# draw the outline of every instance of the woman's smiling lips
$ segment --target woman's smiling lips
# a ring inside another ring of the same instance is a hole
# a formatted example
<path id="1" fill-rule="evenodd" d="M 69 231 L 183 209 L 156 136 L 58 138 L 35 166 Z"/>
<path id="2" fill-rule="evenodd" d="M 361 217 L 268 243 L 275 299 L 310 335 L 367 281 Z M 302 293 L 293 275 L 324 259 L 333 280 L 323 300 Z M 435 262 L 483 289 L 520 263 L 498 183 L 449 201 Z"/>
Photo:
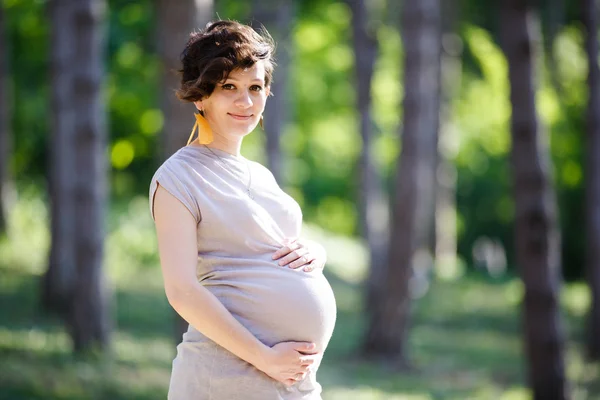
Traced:
<path id="1" fill-rule="evenodd" d="M 228 113 L 228 115 L 232 116 L 234 119 L 239 120 L 247 120 L 251 118 L 253 116 L 251 115 L 241 115 Z"/>

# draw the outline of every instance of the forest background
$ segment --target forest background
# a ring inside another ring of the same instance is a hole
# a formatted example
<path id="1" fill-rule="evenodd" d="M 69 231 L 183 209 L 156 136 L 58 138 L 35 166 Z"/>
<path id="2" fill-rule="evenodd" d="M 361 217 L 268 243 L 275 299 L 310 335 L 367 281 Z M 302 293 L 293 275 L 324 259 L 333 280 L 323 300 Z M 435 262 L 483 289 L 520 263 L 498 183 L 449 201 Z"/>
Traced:
<path id="1" fill-rule="evenodd" d="M 361 236 L 359 201 L 362 146 L 351 7 L 347 3 L 328 0 L 271 3 L 273 9 L 289 3 L 291 12 L 278 46 L 289 58 L 286 91 L 268 102 L 283 102 L 285 118 L 280 133 L 281 168 L 277 172 L 282 188 L 297 200 L 303 210 L 306 234 L 323 242 L 330 256 L 326 271 L 337 294 L 339 317 L 328 360 L 321 371 L 325 399 L 376 399 L 529 398 L 518 314 L 524 290 L 516 268 L 514 238 L 515 211 L 510 171 L 510 86 L 507 61 L 500 45 L 498 4 L 471 0 L 447 2 L 440 20 L 452 29 L 441 44 L 454 61 L 442 68 L 442 81 L 454 82 L 441 114 L 440 150 L 449 162 L 454 196 L 455 258 L 450 262 L 436 262 L 434 249 L 416 267 L 413 289 L 414 308 L 409 343 L 414 369 L 393 372 L 371 361 L 355 360 L 365 329 L 363 284 L 369 273 L 369 248 Z M 110 280 L 114 329 L 113 355 L 72 355 L 65 327 L 38 309 L 40 279 L 47 267 L 50 238 L 49 176 L 51 115 L 50 60 L 51 39 L 46 0 L 2 0 L 6 44 L 0 57 L 7 59 L 11 144 L 8 157 L 10 188 L 4 195 L 8 206 L 6 233 L 0 240 L 0 399 L 41 398 L 71 399 L 98 398 L 164 399 L 173 351 L 171 312 L 162 292 L 155 236 L 147 201 L 149 180 L 163 158 L 162 70 L 158 44 L 159 9 L 154 1 L 109 0 L 106 16 L 106 68 L 103 87 L 109 136 L 105 156 L 109 161 L 104 268 Z M 585 283 L 585 119 L 588 102 L 588 68 L 580 2 L 547 1 L 538 6 L 542 37 L 536 73 L 538 114 L 549 139 L 552 183 L 557 196 L 561 237 L 562 309 L 566 317 L 567 369 L 574 399 L 600 397 L 599 366 L 586 362 L 583 349 L 585 321 L 591 298 Z M 402 148 L 404 50 L 400 32 L 401 6 L 393 1 L 368 2 L 368 27 L 378 43 L 372 79 L 372 155 L 386 194 L 394 192 L 396 164 Z M 246 22 L 258 19 L 253 2 L 219 0 L 214 3 L 214 16 Z M 267 165 L 269 158 L 264 131 L 258 129 L 244 141 L 243 154 Z M 178 123 L 191 129 L 194 120 L 190 107 L 188 121 Z"/>

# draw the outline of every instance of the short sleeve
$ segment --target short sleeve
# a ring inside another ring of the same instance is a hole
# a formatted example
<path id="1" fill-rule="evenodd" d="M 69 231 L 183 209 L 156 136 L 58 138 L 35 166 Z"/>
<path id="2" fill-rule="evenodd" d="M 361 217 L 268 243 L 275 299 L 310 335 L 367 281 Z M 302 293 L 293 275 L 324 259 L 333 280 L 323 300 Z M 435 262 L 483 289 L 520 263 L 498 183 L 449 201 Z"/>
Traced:
<path id="1" fill-rule="evenodd" d="M 194 190 L 193 182 L 191 182 L 185 167 L 181 165 L 180 161 L 173 159 L 168 159 L 156 172 L 151 181 L 149 191 L 149 202 L 151 217 L 155 220 L 154 211 L 154 198 L 159 184 L 172 195 L 176 198 L 188 209 L 195 219 L 198 224 L 201 220 L 200 208 L 196 199 L 193 194 Z"/>

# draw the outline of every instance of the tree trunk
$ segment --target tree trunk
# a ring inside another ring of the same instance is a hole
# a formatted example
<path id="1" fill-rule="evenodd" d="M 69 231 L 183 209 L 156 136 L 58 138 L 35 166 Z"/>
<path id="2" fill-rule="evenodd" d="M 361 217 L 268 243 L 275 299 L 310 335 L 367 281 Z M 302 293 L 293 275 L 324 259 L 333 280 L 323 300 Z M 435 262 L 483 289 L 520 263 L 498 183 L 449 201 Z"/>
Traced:
<path id="1" fill-rule="evenodd" d="M 254 19 L 265 26 L 277 44 L 277 50 L 276 54 L 277 66 L 274 72 L 271 88 L 272 97 L 268 99 L 264 115 L 264 129 L 266 136 L 266 145 L 268 166 L 279 184 L 283 186 L 283 166 L 281 158 L 281 136 L 288 119 L 288 112 L 290 108 L 288 92 L 289 68 L 292 50 L 291 35 L 295 12 L 294 2 L 290 0 L 275 0 L 267 1 L 263 0 L 255 2 L 253 6 L 253 13 Z M 255 30 L 261 26 L 254 26 Z"/>
<path id="2" fill-rule="evenodd" d="M 588 355 L 592 360 L 600 360 L 600 71 L 598 63 L 599 52 L 598 35 L 599 23 L 598 25 L 599 6 L 597 0 L 586 0 L 582 3 L 584 8 L 583 19 L 587 31 L 585 45 L 588 58 L 588 90 L 589 94 L 587 116 L 587 147 L 586 194 L 586 234 L 587 238 L 586 253 L 586 268 L 588 281 L 592 298 L 588 324 L 588 343 L 587 347 Z"/>
<path id="3" fill-rule="evenodd" d="M 349 4 L 352 11 L 352 20 L 354 55 L 357 93 L 357 107 L 360 119 L 360 132 L 363 145 L 358 169 L 360 186 L 359 193 L 359 213 L 361 233 L 368 246 L 369 252 L 369 273 L 366 283 L 366 309 L 369 310 L 379 304 L 383 288 L 388 237 L 389 231 L 389 210 L 388 201 L 383 189 L 382 178 L 377 172 L 375 164 L 371 138 L 373 129 L 371 109 L 372 104 L 371 85 L 377 53 L 376 31 L 369 28 L 369 12 L 364 0 L 350 0 Z"/>
<path id="4" fill-rule="evenodd" d="M 391 361 L 401 367 L 408 362 L 407 339 L 411 300 L 410 291 L 414 257 L 417 249 L 426 244 L 433 208 L 434 179 L 437 147 L 437 133 L 439 122 L 440 30 L 440 6 L 438 0 L 423 0 L 403 3 L 402 29 L 404 49 L 404 81 L 405 95 L 404 100 L 402 149 L 396 179 L 396 191 L 394 200 L 388 263 L 382 300 L 370 313 L 370 323 L 364 347 L 365 354 Z"/>
<path id="5" fill-rule="evenodd" d="M 179 149 L 185 145 L 195 121 L 194 117 L 195 107 L 191 104 L 180 101 L 175 95 L 175 91 L 180 85 L 180 76 L 178 72 L 181 68 L 180 56 L 189 37 L 190 33 L 196 29 L 203 29 L 213 16 L 213 0 L 180 0 L 176 1 L 164 0 L 157 0 L 157 39 L 162 81 L 161 98 L 164 121 L 160 152 L 161 159 L 165 160 Z"/>
<path id="6" fill-rule="evenodd" d="M 501 32 L 509 69 L 512 111 L 511 125 L 512 139 L 512 149 L 511 158 L 515 200 L 516 258 L 525 287 L 523 316 L 525 353 L 527 354 L 529 384 L 533 391 L 534 399 L 547 400 L 569 398 L 564 370 L 563 345 L 563 330 L 559 315 L 558 300 L 560 265 L 560 239 L 557 225 L 556 202 L 550 177 L 550 162 L 546 136 L 538 121 L 535 105 L 534 64 L 537 42 L 539 38 L 539 26 L 533 11 L 529 9 L 527 0 L 508 0 L 502 3 L 501 14 Z"/>
<path id="7" fill-rule="evenodd" d="M 72 16 L 73 30 L 73 61 L 72 67 L 74 126 L 75 130 L 74 143 L 76 179 L 74 183 L 75 251 L 76 269 L 72 302 L 70 323 L 71 333 L 76 351 L 82 351 L 97 347 L 102 348 L 108 346 L 110 330 L 106 284 L 102 266 L 103 256 L 105 206 L 108 190 L 106 157 L 107 141 L 106 120 L 102 89 L 104 70 L 105 28 L 104 23 L 106 4 L 103 0 L 80 0 L 75 2 Z"/>
<path id="8" fill-rule="evenodd" d="M 51 243 L 48 268 L 42 280 L 41 297 L 43 309 L 67 317 L 75 273 L 74 186 L 76 170 L 74 164 L 74 128 L 75 109 L 73 107 L 74 86 L 73 79 L 75 29 L 73 22 L 73 2 L 66 0 L 54 0 L 49 2 L 49 13 L 51 21 L 51 104 L 52 116 L 51 123 L 49 191 L 51 222 Z"/>
<path id="9" fill-rule="evenodd" d="M 157 0 L 158 25 L 157 30 L 159 58 L 162 70 L 161 97 L 164 122 L 162 134 L 160 154 L 161 160 L 165 160 L 179 149 L 185 145 L 195 121 L 194 117 L 195 107 L 191 104 L 185 103 L 176 98 L 175 91 L 180 85 L 180 76 L 177 72 L 181 67 L 180 55 L 183 50 L 191 32 L 197 29 L 203 29 L 213 16 L 213 0 L 180 0 L 176 1 L 164 0 Z M 174 336 L 177 343 L 181 341 L 183 333 L 187 331 L 189 324 L 175 312 L 173 312 L 175 320 L 174 327 Z"/>
<path id="10" fill-rule="evenodd" d="M 543 34 L 544 56 L 552 85 L 562 106 L 566 106 L 561 102 L 564 97 L 564 92 L 559 75 L 558 68 L 558 62 L 554 48 L 555 40 L 564 21 L 565 7 L 564 0 L 553 0 L 542 3 L 546 15 Z"/>
<path id="11" fill-rule="evenodd" d="M 4 13 L 4 6 L 0 3 L 0 236 L 6 233 L 7 229 L 8 203 L 8 194 L 10 182 L 9 169 L 9 163 L 11 151 L 11 141 L 9 95 L 9 81 L 8 58 L 8 53 L 6 33 L 7 32 Z"/>

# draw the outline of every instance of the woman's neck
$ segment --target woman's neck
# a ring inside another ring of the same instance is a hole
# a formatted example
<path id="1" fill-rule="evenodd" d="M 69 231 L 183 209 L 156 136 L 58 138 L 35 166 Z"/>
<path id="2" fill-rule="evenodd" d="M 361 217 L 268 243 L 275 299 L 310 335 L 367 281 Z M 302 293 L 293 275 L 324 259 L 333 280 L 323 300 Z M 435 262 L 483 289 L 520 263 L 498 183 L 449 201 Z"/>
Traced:
<path id="1" fill-rule="evenodd" d="M 192 145 L 201 147 L 205 146 L 213 149 L 217 149 L 238 157 L 241 155 L 240 151 L 242 142 L 241 140 L 237 141 L 230 141 L 226 142 L 215 140 L 209 144 L 204 145 L 200 144 L 198 140 L 195 140 Z"/>

